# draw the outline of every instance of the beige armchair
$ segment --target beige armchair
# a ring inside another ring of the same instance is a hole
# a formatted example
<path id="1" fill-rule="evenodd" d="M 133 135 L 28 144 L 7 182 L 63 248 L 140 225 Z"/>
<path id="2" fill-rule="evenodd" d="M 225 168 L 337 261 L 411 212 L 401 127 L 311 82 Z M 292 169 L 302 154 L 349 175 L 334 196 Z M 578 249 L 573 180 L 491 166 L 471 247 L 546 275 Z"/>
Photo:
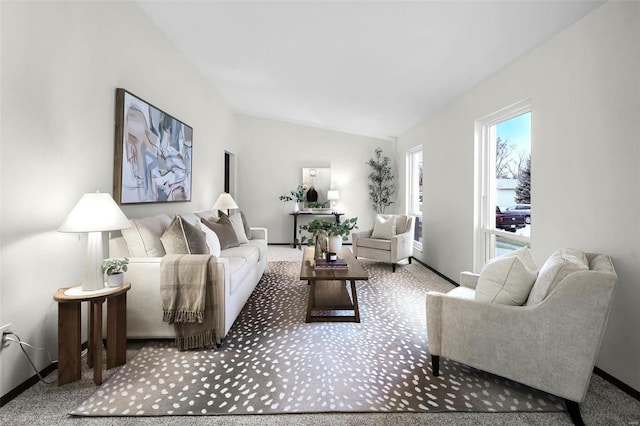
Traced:
<path id="1" fill-rule="evenodd" d="M 594 365 L 603 337 L 617 277 L 610 258 L 601 254 L 582 253 L 585 265 L 581 270 L 565 269 L 567 254 L 560 249 L 550 257 L 539 272 L 523 306 L 514 306 L 476 300 L 476 288 L 481 280 L 479 275 L 463 272 L 460 279 L 462 285 L 445 294 L 429 292 L 426 299 L 428 343 L 434 376 L 438 376 L 440 356 L 510 379 L 563 398 L 574 424 L 583 424 L 578 404 L 584 401 Z"/>
<path id="2" fill-rule="evenodd" d="M 397 262 L 406 258 L 411 264 L 413 249 L 415 217 L 406 215 L 380 215 L 385 219 L 394 218 L 395 222 L 395 232 L 387 238 L 372 238 L 373 229 L 362 231 L 352 233 L 352 247 L 353 253 L 356 258 L 361 257 L 380 261 L 392 264 L 392 271 L 395 272 Z"/>

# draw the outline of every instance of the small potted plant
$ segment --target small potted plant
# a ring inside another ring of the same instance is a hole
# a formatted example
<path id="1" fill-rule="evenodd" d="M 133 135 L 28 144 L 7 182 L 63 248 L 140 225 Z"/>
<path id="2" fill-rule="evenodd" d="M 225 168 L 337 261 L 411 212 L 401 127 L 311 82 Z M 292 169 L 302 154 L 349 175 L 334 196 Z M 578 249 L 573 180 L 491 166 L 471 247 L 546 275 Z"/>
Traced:
<path id="1" fill-rule="evenodd" d="M 305 192 L 306 188 L 301 184 L 294 190 L 290 191 L 290 195 L 283 195 L 279 196 L 279 200 L 286 202 L 295 201 L 293 212 L 296 213 L 300 210 L 299 204 L 304 203 L 305 199 Z"/>
<path id="2" fill-rule="evenodd" d="M 322 219 L 315 219 L 310 221 L 306 224 L 300 226 L 300 232 L 305 231 L 312 235 L 301 238 L 302 245 L 303 244 L 311 245 L 320 230 L 324 230 L 327 234 L 328 238 L 328 252 L 337 253 L 342 246 L 342 242 L 347 240 L 352 230 L 357 228 L 357 217 L 342 220 L 340 224 Z"/>
<path id="3" fill-rule="evenodd" d="M 124 281 L 124 276 L 123 272 L 127 272 L 127 264 L 129 263 L 129 259 L 125 257 L 124 259 L 113 258 L 104 260 L 102 266 L 103 272 L 107 278 L 107 286 L 112 287 L 121 287 Z"/>

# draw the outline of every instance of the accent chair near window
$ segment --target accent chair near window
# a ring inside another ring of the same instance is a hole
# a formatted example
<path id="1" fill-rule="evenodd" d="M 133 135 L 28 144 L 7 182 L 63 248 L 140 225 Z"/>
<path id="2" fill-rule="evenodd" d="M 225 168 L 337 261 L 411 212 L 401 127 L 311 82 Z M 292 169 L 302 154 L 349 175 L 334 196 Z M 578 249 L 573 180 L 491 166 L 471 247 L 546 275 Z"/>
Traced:
<path id="1" fill-rule="evenodd" d="M 352 233 L 352 249 L 355 257 L 361 257 L 380 261 L 392 264 L 392 269 L 395 273 L 396 264 L 401 260 L 406 259 L 411 263 L 413 251 L 413 241 L 415 222 L 415 217 L 407 215 L 377 215 L 373 229 Z"/>

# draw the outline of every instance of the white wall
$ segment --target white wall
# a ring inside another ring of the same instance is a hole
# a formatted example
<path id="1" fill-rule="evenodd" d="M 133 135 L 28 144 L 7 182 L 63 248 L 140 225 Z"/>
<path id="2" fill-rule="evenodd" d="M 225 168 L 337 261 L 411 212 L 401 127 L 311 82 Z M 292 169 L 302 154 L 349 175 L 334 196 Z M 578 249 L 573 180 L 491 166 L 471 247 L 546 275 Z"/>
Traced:
<path id="1" fill-rule="evenodd" d="M 188 203 L 129 206 L 122 209 L 130 217 L 139 217 L 160 212 L 183 212 L 209 208 L 223 188 L 223 156 L 225 148 L 234 152 L 234 116 L 223 100 L 150 21 L 134 2 L 1 2 L 1 107 L 2 111 L 0 193 L 1 235 L 0 324 L 13 323 L 13 329 L 23 340 L 48 349 L 57 359 L 57 307 L 51 296 L 59 288 L 79 283 L 85 246 L 76 235 L 55 232 L 57 228 L 84 192 L 111 192 L 113 171 L 115 88 L 123 87 L 187 123 L 194 128 L 193 201 Z M 34 374 L 17 345 L 0 350 L 0 396 L 5 394 Z M 33 354 L 39 369 L 50 364 L 44 354 Z"/>
<path id="2" fill-rule="evenodd" d="M 423 121 L 400 137 L 398 147 L 398 158 L 404 158 L 407 149 L 419 144 L 424 144 L 424 251 L 420 259 L 456 281 L 460 271 L 472 269 L 474 242 L 474 121 L 486 115 L 525 98 L 530 98 L 532 103 L 532 252 L 539 266 L 558 247 L 575 247 L 612 256 L 619 280 L 606 335 L 597 363 L 598 367 L 640 391 L 640 335 L 636 330 L 640 320 L 640 264 L 638 260 L 640 244 L 640 227 L 637 212 L 640 208 L 640 77 L 640 4 L 636 2 L 609 2 L 569 28 L 517 60 L 433 116 Z"/>
<path id="3" fill-rule="evenodd" d="M 293 238 L 293 217 L 289 215 L 294 205 L 277 200 L 280 195 L 288 194 L 302 182 L 302 167 L 331 167 L 332 187 L 340 191 L 339 210 L 345 213 L 345 217 L 358 217 L 358 228 L 364 230 L 372 227 L 374 214 L 369 202 L 367 177 L 371 169 L 366 163 L 374 154 L 375 147 L 381 147 L 387 156 L 394 157 L 394 148 L 391 141 L 349 134 L 244 115 L 237 115 L 237 136 L 240 151 L 237 156 L 238 205 L 245 211 L 252 226 L 264 226 L 268 228 L 270 243 L 289 243 Z M 299 224 L 306 220 L 301 218 Z"/>

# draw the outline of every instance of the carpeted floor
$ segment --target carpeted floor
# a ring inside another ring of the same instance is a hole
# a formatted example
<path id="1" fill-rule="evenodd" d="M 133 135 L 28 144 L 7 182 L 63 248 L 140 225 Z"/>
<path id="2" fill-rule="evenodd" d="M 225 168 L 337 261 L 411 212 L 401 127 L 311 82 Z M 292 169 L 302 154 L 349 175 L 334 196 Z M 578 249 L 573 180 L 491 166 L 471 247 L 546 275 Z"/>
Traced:
<path id="1" fill-rule="evenodd" d="M 287 425 L 312 424 L 322 425 L 337 424 L 405 425 L 414 424 L 447 425 L 451 424 L 496 425 L 546 425 L 553 424 L 566 425 L 571 424 L 565 412 L 531 413 L 430 413 L 342 414 L 338 413 L 269 415 L 166 417 L 141 417 L 72 418 L 67 415 L 95 392 L 96 388 L 92 382 L 92 372 L 83 366 L 83 377 L 80 381 L 60 387 L 42 384 L 34 386 L 0 409 L 0 424 L 75 424 L 82 423 L 101 425 L 155 424 L 173 424 L 177 422 L 188 424 L 228 424 L 261 425 L 268 424 Z M 586 401 L 581 406 L 583 417 L 587 424 L 634 425 L 640 421 L 640 402 L 621 391 L 598 376 L 593 375 Z M 440 291 L 446 291 L 451 285 L 416 263 L 400 267 L 425 281 L 432 281 L 440 286 Z M 282 247 L 269 246 L 270 260 L 298 260 L 300 252 Z M 130 363 L 146 342 L 129 342 L 127 356 Z M 109 381 L 118 369 L 104 371 L 105 383 Z M 46 379 L 56 381 L 55 371 Z"/>
<path id="2" fill-rule="evenodd" d="M 180 352 L 169 342 L 147 346 L 72 414 L 92 416 L 263 414 L 331 412 L 500 411 L 563 411 L 563 400 L 514 382 L 443 359 L 441 376 L 435 378 L 430 371 L 426 331 L 425 297 L 432 281 L 416 278 L 409 269 L 400 268 L 393 274 L 388 264 L 360 261 L 370 278 L 357 284 L 361 323 L 304 323 L 309 286 L 299 279 L 300 262 L 270 262 L 265 273 L 219 349 Z"/>

